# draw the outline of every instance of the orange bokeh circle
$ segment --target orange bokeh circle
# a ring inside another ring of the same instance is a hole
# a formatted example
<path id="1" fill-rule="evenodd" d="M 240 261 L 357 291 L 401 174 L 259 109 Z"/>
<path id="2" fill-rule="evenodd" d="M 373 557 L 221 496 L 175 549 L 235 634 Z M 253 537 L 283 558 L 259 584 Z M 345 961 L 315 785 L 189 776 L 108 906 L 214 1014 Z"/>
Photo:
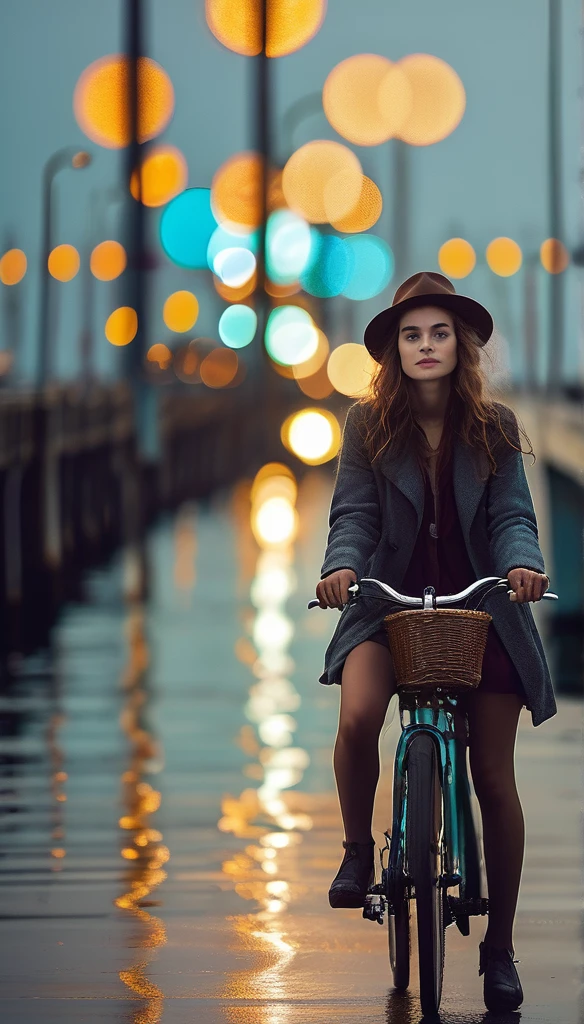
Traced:
<path id="1" fill-rule="evenodd" d="M 337 231 L 345 233 L 354 233 L 366 231 L 376 223 L 381 215 L 383 206 L 382 196 L 378 187 L 371 179 L 364 175 L 362 179 L 361 193 L 355 207 L 346 215 L 338 220 L 334 219 L 330 222 Z"/>
<path id="2" fill-rule="evenodd" d="M 140 199 L 145 206 L 152 207 L 158 207 L 164 205 L 186 188 L 188 180 L 188 169 L 185 157 L 178 148 L 168 145 L 154 147 L 149 153 L 141 166 L 140 181 Z M 130 192 L 135 199 L 139 199 L 138 174 L 135 170 L 130 179 Z"/>
<path id="3" fill-rule="evenodd" d="M 212 388 L 224 388 L 234 381 L 239 368 L 239 360 L 237 355 L 231 348 L 213 349 L 202 361 L 200 367 L 200 376 L 204 384 Z"/>
<path id="4" fill-rule="evenodd" d="M 522 254 L 520 246 L 512 239 L 504 236 L 501 236 L 491 241 L 487 247 L 486 252 L 486 260 L 491 270 L 499 276 L 507 277 L 513 275 L 520 269 L 522 262 Z"/>
<path id="5" fill-rule="evenodd" d="M 138 327 L 138 320 L 136 312 L 132 307 L 122 306 L 114 310 L 107 319 L 105 327 L 105 334 L 108 341 L 115 346 L 124 346 L 130 343 L 136 335 Z"/>
<path id="6" fill-rule="evenodd" d="M 402 125 L 412 106 L 412 89 L 408 79 L 399 66 L 378 54 L 357 54 L 339 63 L 329 74 L 325 82 L 322 95 L 324 112 L 330 123 L 339 134 L 356 145 L 371 146 L 381 144 L 394 135 Z"/>
<path id="7" fill-rule="evenodd" d="M 211 192 L 211 202 L 214 215 L 220 224 L 237 232 L 254 230 L 261 224 L 263 211 L 262 190 L 262 159 L 258 153 L 248 151 L 233 155 L 218 169 L 212 179 Z M 266 204 L 269 211 L 285 206 L 286 201 L 282 192 L 282 172 L 277 168 L 270 167 L 268 171 Z"/>
<path id="8" fill-rule="evenodd" d="M 130 143 L 130 124 L 128 104 L 129 61 L 125 54 L 117 54 L 103 57 L 89 65 L 80 76 L 75 87 L 73 105 L 75 117 L 83 132 L 94 142 L 106 148 L 122 148 Z M 138 61 L 138 81 L 139 101 L 138 138 L 141 143 L 157 136 L 169 124 L 174 108 L 174 91 L 170 78 L 161 66 L 150 58 L 140 57 Z"/>
<path id="9" fill-rule="evenodd" d="M 540 248 L 540 258 L 543 268 L 549 273 L 555 274 L 563 272 L 568 266 L 570 262 L 570 256 L 566 247 L 560 240 L 553 238 L 549 238 L 544 241 Z"/>
<path id="10" fill-rule="evenodd" d="M 412 107 L 396 133 L 397 137 L 410 144 L 420 146 L 433 144 L 449 136 L 461 121 L 466 105 L 466 95 L 462 81 L 452 67 L 438 57 L 427 54 L 412 54 L 401 59 L 397 64 L 409 81 L 412 92 Z"/>
<path id="11" fill-rule="evenodd" d="M 52 277 L 62 282 L 67 282 L 73 279 L 78 272 L 80 264 L 80 259 L 78 251 L 74 246 L 67 244 L 62 244 L 54 248 L 49 255 L 48 260 L 48 270 Z"/>
<path id="12" fill-rule="evenodd" d="M 326 10 L 326 0 L 266 0 L 267 12 L 267 27 L 266 52 L 268 57 L 280 57 L 300 49 L 317 33 L 323 22 Z M 230 50 L 243 55 L 252 56 L 259 54 L 262 48 L 261 21 L 261 0 L 248 0 L 244 3 L 227 0 L 206 0 L 206 17 L 208 26 L 217 39 Z"/>
<path id="13" fill-rule="evenodd" d="M 125 269 L 127 262 L 125 249 L 120 243 L 114 240 L 107 240 L 95 246 L 90 257 L 90 269 L 94 276 L 101 281 L 111 281 L 118 277 Z"/>
<path id="14" fill-rule="evenodd" d="M 476 255 L 472 246 L 464 238 L 451 238 L 441 246 L 438 256 L 439 267 L 446 276 L 457 278 L 462 278 L 471 273 L 476 264 Z"/>
<path id="15" fill-rule="evenodd" d="M 337 142 L 325 140 L 315 140 L 304 145 L 294 152 L 285 165 L 282 175 L 282 188 L 288 205 L 311 223 L 325 223 L 347 217 L 358 203 L 362 191 L 363 177 L 360 163 L 356 155 L 347 147 Z"/>
<path id="16" fill-rule="evenodd" d="M 17 284 L 22 280 L 26 273 L 27 267 L 27 258 L 24 252 L 17 248 L 12 248 L 5 253 L 0 260 L 0 280 L 3 284 L 11 286 Z"/>

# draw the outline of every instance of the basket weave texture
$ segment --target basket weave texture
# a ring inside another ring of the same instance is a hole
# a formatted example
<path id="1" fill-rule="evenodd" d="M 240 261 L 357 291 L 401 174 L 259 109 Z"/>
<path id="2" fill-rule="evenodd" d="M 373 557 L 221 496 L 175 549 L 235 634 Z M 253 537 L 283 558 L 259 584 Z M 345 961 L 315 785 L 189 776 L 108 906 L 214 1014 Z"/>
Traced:
<path id="1" fill-rule="evenodd" d="M 435 687 L 469 689 L 477 687 L 480 682 L 483 658 L 491 616 L 485 612 L 461 609 L 420 609 L 389 614 L 384 620 L 396 675 L 397 687 L 412 690 L 424 687 Z"/>

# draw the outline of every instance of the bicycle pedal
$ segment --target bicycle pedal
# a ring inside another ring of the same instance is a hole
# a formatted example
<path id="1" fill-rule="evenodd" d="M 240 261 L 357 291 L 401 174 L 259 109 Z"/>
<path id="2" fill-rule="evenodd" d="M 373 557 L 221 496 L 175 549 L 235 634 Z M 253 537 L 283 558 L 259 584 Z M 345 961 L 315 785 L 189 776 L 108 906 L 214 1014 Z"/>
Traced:
<path id="1" fill-rule="evenodd" d="M 382 925 L 384 921 L 384 917 L 387 905 L 387 900 L 381 890 L 381 886 L 374 886 L 368 893 L 365 898 L 362 915 L 364 919 L 375 921 Z M 380 890 L 378 892 L 373 890 Z"/>

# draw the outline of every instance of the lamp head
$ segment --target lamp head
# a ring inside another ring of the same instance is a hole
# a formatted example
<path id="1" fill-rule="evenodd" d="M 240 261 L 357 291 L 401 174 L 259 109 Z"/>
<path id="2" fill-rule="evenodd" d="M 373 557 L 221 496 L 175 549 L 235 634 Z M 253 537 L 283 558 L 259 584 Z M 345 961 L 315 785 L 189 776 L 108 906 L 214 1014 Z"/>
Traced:
<path id="1" fill-rule="evenodd" d="M 91 155 L 86 151 L 79 151 L 72 156 L 71 164 L 74 169 L 82 169 L 88 166 L 91 162 Z"/>

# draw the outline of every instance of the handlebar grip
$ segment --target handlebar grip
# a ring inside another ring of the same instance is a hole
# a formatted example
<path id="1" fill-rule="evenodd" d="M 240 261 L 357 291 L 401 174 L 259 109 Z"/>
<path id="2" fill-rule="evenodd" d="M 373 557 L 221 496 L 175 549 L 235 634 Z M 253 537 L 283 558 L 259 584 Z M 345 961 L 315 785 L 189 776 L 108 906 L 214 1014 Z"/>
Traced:
<path id="1" fill-rule="evenodd" d="M 320 606 L 320 602 L 316 599 L 314 599 L 309 602 L 308 603 L 307 607 L 309 610 L 313 608 L 318 607 Z"/>

